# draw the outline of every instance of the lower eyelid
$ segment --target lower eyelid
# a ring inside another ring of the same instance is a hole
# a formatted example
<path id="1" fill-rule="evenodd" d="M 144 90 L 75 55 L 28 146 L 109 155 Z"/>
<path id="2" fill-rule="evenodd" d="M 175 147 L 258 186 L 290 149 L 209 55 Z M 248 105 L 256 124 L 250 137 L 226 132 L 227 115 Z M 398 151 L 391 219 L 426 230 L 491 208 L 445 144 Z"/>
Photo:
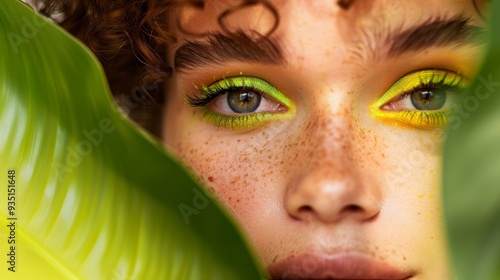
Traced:
<path id="1" fill-rule="evenodd" d="M 244 130 L 252 128 L 257 128 L 262 126 L 278 118 L 272 116 L 274 114 L 264 113 L 251 114 L 237 115 L 224 115 L 214 111 L 206 109 L 203 117 L 207 123 L 217 127 L 222 127 L 227 129 L 238 130 Z"/>
<path id="2" fill-rule="evenodd" d="M 407 110 L 403 111 L 379 111 L 375 113 L 377 118 L 382 121 L 388 123 L 396 124 L 400 124 L 404 126 L 423 129 L 436 128 L 442 128 L 446 126 L 448 122 L 448 120 L 453 114 L 452 110 L 432 112 L 433 111 L 424 111 Z"/>
<path id="3" fill-rule="evenodd" d="M 217 127 L 222 127 L 235 130 L 241 130 L 259 127 L 273 121 L 282 120 L 289 118 L 295 114 L 295 106 L 288 97 L 268 82 L 257 77 L 250 77 L 239 76 L 235 77 L 230 77 L 211 84 L 207 87 L 203 86 L 200 90 L 201 94 L 201 98 L 192 98 L 196 101 L 187 103 L 192 104 L 201 99 L 200 105 L 194 105 L 204 108 L 204 121 Z M 230 114 L 231 110 L 224 99 L 228 96 L 222 92 L 226 91 L 235 90 L 242 87 L 255 89 L 256 92 L 260 92 L 263 98 L 261 100 L 258 111 L 247 113 L 239 113 Z M 263 104 L 265 105 L 262 109 Z"/>
<path id="4" fill-rule="evenodd" d="M 370 112 L 372 116 L 384 122 L 421 129 L 441 128 L 445 126 L 453 113 L 452 109 L 458 98 L 449 98 L 460 95 L 460 90 L 464 88 L 468 85 L 468 81 L 462 76 L 454 72 L 443 70 L 423 70 L 421 71 L 408 74 L 399 79 L 378 101 L 370 105 Z M 450 95 L 447 94 L 447 99 L 442 109 L 434 110 L 419 110 L 414 107 L 408 95 L 402 99 L 397 98 L 406 92 L 411 92 L 413 88 L 426 88 L 427 86 L 434 87 L 447 88 Z M 407 103 L 402 105 L 397 103 L 403 101 Z"/>
<path id="5" fill-rule="evenodd" d="M 253 128 L 257 128 L 265 125 L 272 122 L 285 120 L 291 118 L 295 113 L 294 107 L 288 108 L 282 106 L 283 110 L 277 113 L 263 112 L 252 113 L 246 114 L 240 114 L 230 115 L 221 113 L 208 107 L 205 107 L 203 117 L 206 122 L 214 126 L 219 127 L 223 127 L 227 129 L 238 130 L 245 130 Z"/>

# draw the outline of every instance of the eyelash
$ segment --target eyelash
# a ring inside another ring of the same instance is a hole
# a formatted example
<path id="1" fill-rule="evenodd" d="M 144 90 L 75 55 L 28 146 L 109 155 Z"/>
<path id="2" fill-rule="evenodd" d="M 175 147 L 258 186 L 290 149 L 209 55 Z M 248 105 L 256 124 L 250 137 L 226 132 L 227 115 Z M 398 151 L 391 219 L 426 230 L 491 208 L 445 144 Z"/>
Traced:
<path id="1" fill-rule="evenodd" d="M 407 109 L 403 110 L 386 110 L 383 108 L 389 105 L 403 100 L 410 97 L 413 93 L 426 90 L 438 89 L 445 90 L 447 99 L 454 92 L 458 93 L 466 87 L 468 83 L 467 79 L 459 73 L 441 69 L 429 69 L 412 72 L 400 78 L 383 96 L 378 102 L 371 106 L 371 112 L 375 117 L 384 121 L 396 122 L 396 124 L 402 124 L 406 126 L 417 128 L 438 128 L 446 126 L 448 120 L 453 113 L 452 109 L 442 110 L 420 110 L 415 108 L 414 110 Z M 414 83 L 418 79 L 417 85 L 408 87 L 407 83 Z"/>
<path id="2" fill-rule="evenodd" d="M 267 96 L 259 90 L 254 87 L 239 87 L 237 86 L 229 80 L 224 80 L 229 86 L 224 88 L 219 84 L 215 84 L 214 88 L 202 86 L 201 89 L 197 87 L 195 88 L 199 91 L 199 96 L 192 96 L 186 95 L 186 103 L 194 107 L 200 107 L 205 106 L 212 102 L 216 98 L 229 92 L 236 91 L 245 90 L 257 92 L 263 96 Z"/>
<path id="3" fill-rule="evenodd" d="M 186 103 L 194 107 L 204 107 L 204 117 L 207 122 L 215 126 L 231 129 L 246 129 L 259 126 L 271 120 L 292 115 L 296 110 L 290 100 L 269 83 L 257 77 L 236 76 L 222 79 L 207 87 L 203 85 L 201 88 L 195 87 L 199 93 L 194 96 L 185 95 Z M 444 127 L 452 113 L 451 109 L 445 110 L 419 109 L 387 110 L 383 108 L 391 104 L 396 103 L 408 98 L 414 93 L 426 90 L 440 89 L 446 91 L 446 98 L 452 93 L 463 89 L 467 83 L 465 78 L 459 74 L 448 70 L 436 69 L 414 71 L 398 79 L 384 95 L 374 104 L 370 106 L 372 115 L 382 120 L 394 122 L 416 128 L 429 128 Z M 257 93 L 267 100 L 273 100 L 287 109 L 285 113 L 256 112 L 231 115 L 218 112 L 208 107 L 216 98 L 226 94 L 240 91 L 247 91 Z"/>
<path id="4" fill-rule="evenodd" d="M 272 120 L 289 116 L 294 113 L 294 106 L 288 98 L 273 86 L 267 82 L 257 77 L 237 76 L 222 79 L 207 87 L 203 85 L 201 88 L 195 86 L 198 92 L 196 96 L 185 94 L 185 102 L 189 105 L 195 107 L 204 107 L 204 119 L 209 123 L 217 127 L 222 127 L 235 130 L 245 129 L 257 127 L 266 123 Z M 207 105 L 211 104 L 217 98 L 230 92 L 247 91 L 254 92 L 261 95 L 263 100 L 276 102 L 286 108 L 285 112 L 274 113 L 266 112 L 259 112 L 244 114 L 240 114 L 230 115 L 221 113 L 211 109 Z"/>
<path id="5" fill-rule="evenodd" d="M 455 83 L 455 79 L 454 79 L 452 84 L 447 84 L 446 81 L 447 76 L 445 75 L 438 80 L 434 82 L 434 78 L 431 78 L 431 82 L 424 83 L 422 80 L 422 84 L 402 93 L 397 99 L 398 100 L 402 100 L 409 97 L 413 92 L 421 90 L 431 89 L 438 88 L 446 90 L 457 90 L 459 89 L 461 84 L 463 83 L 464 79 L 463 77 L 457 77 L 456 81 Z"/>

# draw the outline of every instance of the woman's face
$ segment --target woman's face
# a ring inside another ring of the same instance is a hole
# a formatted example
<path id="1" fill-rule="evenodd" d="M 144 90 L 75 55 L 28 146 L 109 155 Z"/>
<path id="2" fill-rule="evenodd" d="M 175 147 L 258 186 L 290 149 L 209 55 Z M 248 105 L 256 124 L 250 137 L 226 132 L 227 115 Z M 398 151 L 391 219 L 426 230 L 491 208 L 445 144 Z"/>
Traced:
<path id="1" fill-rule="evenodd" d="M 457 96 L 458 92 L 477 71 L 481 49 L 477 34 L 481 21 L 470 0 L 422 0 L 418 1 L 358 0 L 345 10 L 333 0 L 269 1 L 279 14 L 278 28 L 264 39 L 255 34 L 266 34 L 276 22 L 272 12 L 262 4 L 238 10 L 222 19 L 228 32 L 240 28 L 245 35 L 228 35 L 217 22 L 218 16 L 227 9 L 239 5 L 239 0 L 206 1 L 204 10 L 186 7 L 176 13 L 184 30 L 202 33 L 221 32 L 218 36 L 194 36 L 177 30 L 178 40 L 169 58 L 175 65 L 174 75 L 168 89 L 163 134 L 164 141 L 192 170 L 237 219 L 272 278 L 329 279 L 451 279 L 444 231 L 440 187 L 442 128 Z M 191 104 L 185 102 L 186 94 Z"/>

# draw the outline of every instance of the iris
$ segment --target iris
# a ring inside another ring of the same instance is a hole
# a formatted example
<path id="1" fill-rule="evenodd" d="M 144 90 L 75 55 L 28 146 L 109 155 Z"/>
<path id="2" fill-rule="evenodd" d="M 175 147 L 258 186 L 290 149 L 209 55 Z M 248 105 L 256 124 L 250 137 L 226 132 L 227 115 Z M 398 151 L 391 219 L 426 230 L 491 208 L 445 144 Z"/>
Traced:
<path id="1" fill-rule="evenodd" d="M 436 110 L 441 109 L 444 105 L 446 101 L 446 91 L 442 89 L 435 88 L 433 89 L 428 89 L 424 90 L 416 91 L 411 94 L 411 101 L 415 108 L 419 110 Z"/>
<path id="2" fill-rule="evenodd" d="M 259 106 L 261 102 L 262 95 L 251 91 L 245 90 L 246 91 L 232 92 L 227 93 L 227 99 L 229 107 L 236 113 L 250 113 L 255 111 Z"/>

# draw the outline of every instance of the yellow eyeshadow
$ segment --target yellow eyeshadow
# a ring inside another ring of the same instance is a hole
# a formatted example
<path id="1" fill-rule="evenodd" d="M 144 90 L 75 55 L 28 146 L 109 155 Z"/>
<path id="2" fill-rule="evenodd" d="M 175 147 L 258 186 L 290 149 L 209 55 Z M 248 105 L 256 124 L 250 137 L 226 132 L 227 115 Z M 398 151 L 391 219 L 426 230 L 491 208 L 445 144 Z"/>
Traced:
<path id="1" fill-rule="evenodd" d="M 382 97 L 377 103 L 377 106 L 381 107 L 391 100 L 399 96 L 403 93 L 410 91 L 420 86 L 441 86 L 461 88 L 465 87 L 465 82 L 462 76 L 455 73 L 443 70 L 425 70 L 421 71 L 415 72 L 406 75 L 398 80 Z"/>
<path id="2" fill-rule="evenodd" d="M 393 102 L 397 102 L 407 94 L 411 94 L 412 91 L 424 88 L 439 88 L 453 90 L 464 89 L 468 83 L 462 76 L 456 73 L 444 70 L 422 70 L 408 74 L 401 78 L 376 102 L 370 106 L 370 112 L 373 117 L 382 121 L 389 123 L 417 128 L 440 128 L 446 126 L 449 119 L 453 113 L 451 109 L 445 110 L 420 110 L 416 109 L 412 110 L 393 110 L 383 109 L 384 106 Z"/>
<path id="3" fill-rule="evenodd" d="M 451 110 L 447 111 L 430 112 L 424 111 L 412 111 L 408 110 L 402 111 L 385 111 L 377 109 L 372 109 L 372 115 L 378 119 L 387 123 L 391 123 L 395 125 L 400 125 L 412 127 L 417 128 L 441 128 L 446 126 L 448 122 L 448 119 L 452 116 L 453 112 Z"/>
<path id="4" fill-rule="evenodd" d="M 272 98 L 279 102 L 288 108 L 292 106 L 292 102 L 284 94 L 271 84 L 264 80 L 256 77 L 246 76 L 237 76 L 225 78 L 216 82 L 212 84 L 207 87 L 203 86 L 204 91 L 213 91 L 219 89 L 224 89 L 237 87 L 240 88 L 246 87 L 247 88 L 254 88 L 266 94 L 267 96 Z"/>
<path id="5" fill-rule="evenodd" d="M 225 114 L 218 112 L 206 107 L 204 113 L 204 120 L 208 123 L 215 126 L 235 130 L 245 130 L 253 128 L 257 128 L 274 121 L 277 121 L 292 118 L 295 114 L 296 110 L 295 106 L 291 100 L 275 87 L 271 84 L 264 80 L 256 77 L 246 76 L 236 76 L 222 79 L 202 89 L 207 92 L 206 94 L 237 88 L 252 88 L 264 94 L 263 98 L 269 98 L 281 104 L 286 110 L 282 112 L 275 113 L 263 112 L 259 112 L 243 114 Z"/>
<path id="6" fill-rule="evenodd" d="M 206 109 L 204 115 L 204 120 L 208 123 L 215 126 L 239 131 L 240 130 L 245 130 L 253 128 L 257 128 L 265 125 L 271 122 L 288 119 L 294 114 L 289 111 L 281 114 L 275 113 L 261 113 L 238 115 L 226 115 L 213 111 L 209 109 Z"/>

